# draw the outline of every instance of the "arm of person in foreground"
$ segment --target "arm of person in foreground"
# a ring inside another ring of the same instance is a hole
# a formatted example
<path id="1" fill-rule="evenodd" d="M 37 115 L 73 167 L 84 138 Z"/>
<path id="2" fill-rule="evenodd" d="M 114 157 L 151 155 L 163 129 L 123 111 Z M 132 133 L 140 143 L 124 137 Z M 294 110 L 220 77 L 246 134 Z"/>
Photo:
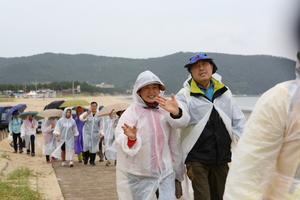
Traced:
<path id="1" fill-rule="evenodd" d="M 264 199 L 264 195 L 271 178 L 272 172 L 274 172 L 276 168 L 277 158 L 280 152 L 282 146 L 285 129 L 285 124 L 287 116 L 286 104 L 289 103 L 288 96 L 284 91 L 278 88 L 272 88 L 264 94 L 262 96 L 258 101 L 247 123 L 242 136 L 239 141 L 234 159 L 231 164 L 225 187 L 224 200 L 240 199 L 247 200 L 260 200 Z"/>

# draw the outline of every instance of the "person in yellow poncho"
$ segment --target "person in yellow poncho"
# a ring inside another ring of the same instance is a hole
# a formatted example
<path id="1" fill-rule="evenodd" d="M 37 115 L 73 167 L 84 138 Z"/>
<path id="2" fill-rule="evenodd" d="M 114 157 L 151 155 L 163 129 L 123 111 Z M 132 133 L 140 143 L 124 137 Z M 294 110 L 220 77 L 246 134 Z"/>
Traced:
<path id="1" fill-rule="evenodd" d="M 300 199 L 300 50 L 297 55 L 296 72 L 296 80 L 286 81 L 275 86 L 263 94 L 256 104 L 254 109 L 247 123 L 242 136 L 239 141 L 234 159 L 231 165 L 227 179 L 224 196 L 224 200 L 289 200 Z"/>

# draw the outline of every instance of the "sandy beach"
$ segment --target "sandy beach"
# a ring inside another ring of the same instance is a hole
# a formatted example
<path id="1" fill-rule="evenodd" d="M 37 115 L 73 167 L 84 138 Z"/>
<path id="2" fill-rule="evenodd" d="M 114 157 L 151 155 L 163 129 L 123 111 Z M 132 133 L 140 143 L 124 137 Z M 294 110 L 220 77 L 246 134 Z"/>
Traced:
<path id="1" fill-rule="evenodd" d="M 36 146 L 36 154 L 34 157 L 26 155 L 26 153 L 19 154 L 13 153 L 13 148 L 9 144 L 10 140 L 6 139 L 0 141 L 0 154 L 6 153 L 10 155 L 10 159 L 0 158 L 0 168 L 3 174 L 7 174 L 12 171 L 16 169 L 20 166 L 27 166 L 29 169 L 40 172 L 43 174 L 37 177 L 33 177 L 31 181 L 33 187 L 35 187 L 45 194 L 45 199 L 57 200 L 64 199 L 57 179 L 54 171 L 51 164 L 47 164 L 45 160 L 45 155 L 42 155 L 43 139 L 42 134 L 37 134 L 37 137 L 42 146 Z M 67 97 L 69 98 L 60 98 L 38 99 L 16 99 L 12 102 L 0 102 L 0 106 L 14 106 L 21 103 L 27 105 L 26 111 L 42 111 L 45 105 L 46 105 L 53 101 L 60 100 L 69 100 L 74 98 Z M 100 96 L 96 97 L 78 97 L 78 98 L 87 100 L 89 102 L 96 101 L 100 105 L 108 105 L 120 102 L 125 102 L 130 103 L 130 101 L 126 100 L 126 96 Z"/>

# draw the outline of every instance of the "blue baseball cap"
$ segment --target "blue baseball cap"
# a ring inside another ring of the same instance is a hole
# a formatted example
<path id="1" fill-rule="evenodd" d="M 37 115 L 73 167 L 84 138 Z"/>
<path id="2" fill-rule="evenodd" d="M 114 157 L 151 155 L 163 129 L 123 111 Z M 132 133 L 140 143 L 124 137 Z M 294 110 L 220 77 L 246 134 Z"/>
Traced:
<path id="1" fill-rule="evenodd" d="M 208 54 L 202 53 L 198 53 L 196 54 L 191 57 L 190 56 L 189 63 L 184 66 L 186 68 L 190 71 L 191 66 L 196 63 L 204 60 L 209 60 L 213 66 L 213 72 L 211 73 L 215 73 L 217 70 L 218 69 L 216 65 L 213 61 L 214 60 L 207 55 Z"/>

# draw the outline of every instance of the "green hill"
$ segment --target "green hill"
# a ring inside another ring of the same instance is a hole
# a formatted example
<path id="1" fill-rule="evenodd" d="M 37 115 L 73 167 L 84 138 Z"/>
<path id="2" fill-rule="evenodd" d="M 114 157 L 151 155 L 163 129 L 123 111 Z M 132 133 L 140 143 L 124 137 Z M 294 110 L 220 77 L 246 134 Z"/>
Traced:
<path id="1" fill-rule="evenodd" d="M 145 70 L 149 70 L 158 75 L 167 87 L 166 94 L 178 92 L 189 73 L 183 67 L 194 53 L 188 53 L 180 52 L 173 54 L 158 58 L 140 59 L 135 59 L 99 56 L 84 54 L 80 54 L 74 55 L 47 53 L 25 57 L 7 58 L 0 58 L 0 84 L 22 84 L 35 82 L 36 78 L 39 83 L 43 82 L 62 81 L 76 81 L 83 82 L 88 81 L 92 84 L 106 83 L 115 85 L 115 87 L 121 88 L 130 89 L 134 83 L 139 73 Z M 228 86 L 234 94 L 240 94 L 257 95 L 262 93 L 277 83 L 295 78 L 294 67 L 295 69 L 295 61 L 289 59 L 278 57 L 263 55 L 256 55 L 250 56 L 215 53 L 208 53 L 214 60 L 219 69 L 217 73 L 222 76 L 222 82 Z"/>

